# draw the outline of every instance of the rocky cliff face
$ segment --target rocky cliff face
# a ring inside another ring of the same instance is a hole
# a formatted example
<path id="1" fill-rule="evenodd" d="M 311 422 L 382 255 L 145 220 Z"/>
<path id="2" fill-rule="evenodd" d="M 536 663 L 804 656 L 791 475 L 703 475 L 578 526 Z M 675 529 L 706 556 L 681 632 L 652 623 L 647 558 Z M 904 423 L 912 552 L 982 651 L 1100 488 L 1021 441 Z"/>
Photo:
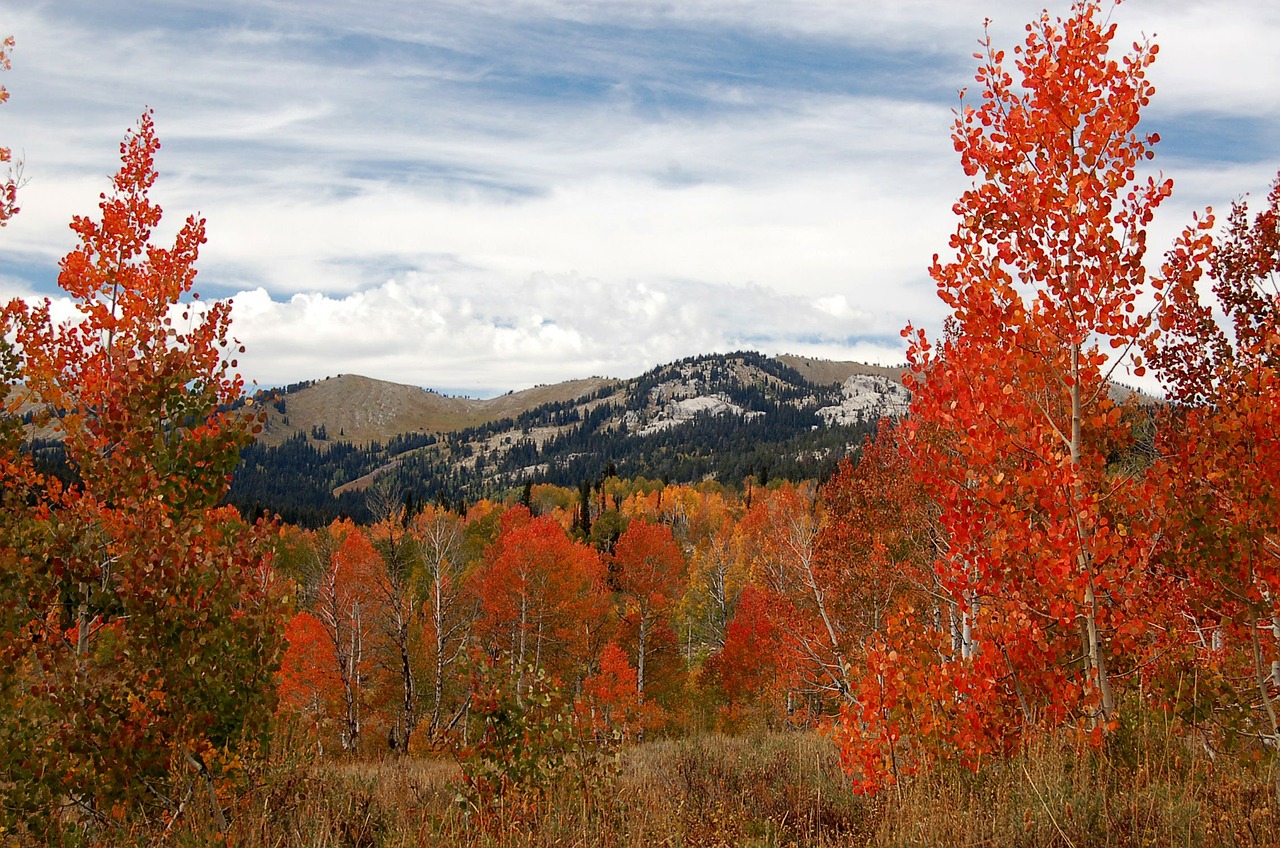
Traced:
<path id="1" fill-rule="evenodd" d="M 819 408 L 816 413 L 828 426 L 861 424 L 884 417 L 900 417 L 906 414 L 911 400 L 911 393 L 899 383 L 886 377 L 866 375 L 854 375 L 843 381 L 841 403 Z"/>

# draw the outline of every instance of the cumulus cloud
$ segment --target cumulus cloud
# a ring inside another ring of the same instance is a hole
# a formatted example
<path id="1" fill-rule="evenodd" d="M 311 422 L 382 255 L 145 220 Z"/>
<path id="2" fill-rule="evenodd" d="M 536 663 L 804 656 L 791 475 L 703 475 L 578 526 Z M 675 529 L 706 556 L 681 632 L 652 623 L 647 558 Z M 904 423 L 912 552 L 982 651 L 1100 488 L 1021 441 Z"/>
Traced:
<path id="1" fill-rule="evenodd" d="M 487 394 L 590 375 L 633 377 L 657 363 L 700 353 L 746 349 L 839 357 L 851 353 L 881 363 L 900 361 L 895 330 L 881 317 L 846 308 L 833 315 L 829 304 L 777 293 L 758 285 L 736 288 L 692 282 L 655 283 L 630 280 L 617 284 L 571 274 L 537 274 L 521 282 L 502 284 L 458 281 L 450 286 L 414 272 L 361 292 L 340 297 L 308 292 L 277 301 L 261 288 L 235 295 L 233 311 L 237 338 L 248 348 L 240 364 L 264 386 L 286 382 L 312 362 L 332 362 L 336 371 L 392 379 L 453 391 L 465 388 Z"/>

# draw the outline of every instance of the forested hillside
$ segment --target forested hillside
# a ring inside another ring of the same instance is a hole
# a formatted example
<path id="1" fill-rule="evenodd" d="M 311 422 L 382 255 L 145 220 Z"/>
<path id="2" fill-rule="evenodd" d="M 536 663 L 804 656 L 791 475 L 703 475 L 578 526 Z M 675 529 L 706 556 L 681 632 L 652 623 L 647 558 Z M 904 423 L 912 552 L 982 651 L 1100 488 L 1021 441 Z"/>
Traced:
<path id="1" fill-rule="evenodd" d="M 457 430 L 409 433 L 358 444 L 320 424 L 276 444 L 261 439 L 244 450 L 228 499 L 247 514 L 274 512 L 289 522 L 315 528 L 343 515 L 364 523 L 372 517 L 363 490 L 374 483 L 412 501 L 452 504 L 495 496 L 536 482 L 570 486 L 597 484 L 607 474 L 687 483 L 711 480 L 736 487 L 747 477 L 799 480 L 828 478 L 841 458 L 855 454 L 880 416 L 901 414 L 909 397 L 899 384 L 876 384 L 874 367 L 801 360 L 800 366 L 826 375 L 850 373 L 844 384 L 812 381 L 785 363 L 754 352 L 696 357 L 656 368 L 633 380 L 610 382 L 581 395 L 582 381 L 569 386 L 570 399 L 544 403 L 516 415 Z M 304 384 L 295 391 L 264 397 L 284 410 L 313 387 Z M 378 396 L 365 395 L 363 403 L 380 404 Z"/>

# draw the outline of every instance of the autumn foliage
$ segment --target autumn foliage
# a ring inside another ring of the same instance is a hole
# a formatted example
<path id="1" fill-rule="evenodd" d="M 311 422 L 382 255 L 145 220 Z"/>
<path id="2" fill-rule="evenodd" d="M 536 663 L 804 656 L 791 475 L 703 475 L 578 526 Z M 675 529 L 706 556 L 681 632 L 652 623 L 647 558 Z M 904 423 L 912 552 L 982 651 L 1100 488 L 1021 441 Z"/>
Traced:
<path id="1" fill-rule="evenodd" d="M 513 674 L 518 678 L 515 692 L 520 693 L 528 683 L 526 669 L 531 667 L 563 681 L 606 643 L 605 615 L 607 600 L 604 595 L 605 569 L 596 551 L 568 538 L 563 526 L 549 516 L 533 517 L 519 506 L 505 512 L 500 534 L 486 555 L 484 566 L 476 576 L 481 613 L 476 629 L 482 644 L 509 662 Z"/>
<path id="2" fill-rule="evenodd" d="M 1118 59 L 1109 58 L 1115 31 L 1096 2 L 1076 2 L 1066 20 L 1041 16 L 1006 69 L 1006 55 L 987 40 L 979 54 L 979 103 L 962 102 L 953 138 L 965 172 L 976 180 L 953 207 L 959 219 L 948 259 L 935 258 L 931 273 L 952 316 L 939 342 L 908 327 L 912 411 L 898 430 L 899 452 L 919 490 L 888 487 L 920 525 L 933 525 L 932 546 L 900 562 L 898 573 L 912 583 L 873 630 L 837 729 L 850 771 L 865 790 L 891 784 L 939 758 L 971 765 L 1026 745 L 1035 735 L 1064 726 L 1099 744 L 1118 726 L 1120 713 L 1160 706 L 1176 711 L 1217 747 L 1243 730 L 1275 740 L 1275 509 L 1266 480 L 1276 467 L 1269 343 L 1275 332 L 1275 215 L 1265 211 L 1251 227 L 1237 206 L 1225 241 L 1215 247 L 1206 215 L 1181 236 L 1158 275 L 1146 271 L 1146 230 L 1173 181 L 1138 173 L 1159 138 L 1138 131 L 1140 113 L 1154 93 L 1146 75 L 1158 47 L 1139 43 Z M 1169 388 L 1173 404 L 1163 411 L 1141 406 L 1116 389 L 1117 368 L 1142 377 L 1146 358 Z M 1197 281 L 1206 272 L 1236 334 L 1229 340 L 1198 296 Z M 849 554 L 868 550 L 856 532 L 846 539 Z"/>
<path id="3" fill-rule="evenodd" d="M 1210 734 L 1261 738 L 1280 745 L 1276 700 L 1280 674 L 1280 508 L 1275 477 L 1280 468 L 1280 404 L 1276 403 L 1280 380 L 1280 305 L 1276 271 L 1280 270 L 1280 176 L 1253 220 L 1244 201 L 1234 204 L 1219 240 L 1211 239 L 1211 214 L 1186 229 L 1163 268 L 1167 284 L 1157 315 L 1159 324 L 1149 343 L 1151 361 L 1165 379 L 1172 403 L 1157 419 L 1156 447 L 1163 458 L 1151 487 L 1160 509 L 1161 533 L 1156 556 L 1178 591 L 1181 604 L 1175 670 L 1193 669 L 1204 681 L 1204 692 L 1184 693 L 1176 685 L 1172 669 L 1162 681 L 1180 716 Z M 1199 285 L 1206 277 L 1214 300 L 1206 304 Z M 1213 316 L 1214 305 L 1226 316 L 1222 324 Z"/>
<path id="4" fill-rule="evenodd" d="M 4 310 L 5 331 L 16 343 L 5 351 L 9 392 L 15 380 L 45 411 L 37 421 L 58 431 L 76 479 L 69 484 L 34 473 L 28 456 L 10 441 L 3 459 L 7 508 L 0 558 L 3 570 L 4 715 L 0 730 L 6 773 L 14 776 L 0 815 L 37 833 L 52 834 L 65 825 L 100 826 L 127 814 L 163 818 L 177 813 L 185 785 L 207 784 L 215 818 L 220 781 L 234 779 L 240 756 L 263 748 L 275 702 L 274 672 L 279 660 L 279 588 L 264 551 L 266 528 L 246 526 L 235 512 L 218 506 L 240 448 L 251 436 L 254 418 L 228 408 L 242 393 L 230 353 L 229 303 L 203 307 L 188 300 L 205 225 L 190 217 L 169 249 L 149 243 L 162 212 L 149 198 L 158 144 L 149 112 L 121 145 L 122 166 L 100 203 L 101 220 L 77 217 L 71 225 L 81 244 L 62 261 L 59 283 L 81 313 L 76 321 L 56 322 L 48 301 L 32 306 L 14 300 Z"/>

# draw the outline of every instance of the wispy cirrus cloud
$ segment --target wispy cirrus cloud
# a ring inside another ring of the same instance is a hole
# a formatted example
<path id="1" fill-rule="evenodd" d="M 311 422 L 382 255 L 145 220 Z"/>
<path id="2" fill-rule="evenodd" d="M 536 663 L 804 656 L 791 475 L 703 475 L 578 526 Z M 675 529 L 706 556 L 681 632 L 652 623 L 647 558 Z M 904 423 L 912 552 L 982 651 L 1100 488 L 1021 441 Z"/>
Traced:
<path id="1" fill-rule="evenodd" d="M 673 356 L 742 346 L 894 361 L 902 357 L 897 331 L 908 319 L 928 326 L 943 314 L 924 270 L 953 227 L 950 204 L 966 184 L 948 138 L 957 89 L 971 81 L 984 16 L 1002 46 L 1019 42 L 1040 1 L 855 3 L 820 0 L 649 2 L 397 2 L 131 2 L 113 5 L 68 0 L 11 11 L 5 24 L 18 39 L 0 133 L 27 161 L 23 208 L 0 242 L 0 293 L 52 293 L 57 260 L 71 246 L 70 215 L 90 212 L 111 171 L 119 138 L 145 104 L 155 108 L 163 143 L 156 195 L 171 215 L 166 233 L 197 209 L 210 220 L 199 285 L 206 294 L 237 297 L 236 330 L 247 346 L 246 375 L 268 384 L 345 370 L 427 385 L 498 390 L 597 372 L 628 374 Z M 1156 246 L 1198 207 L 1264 188 L 1280 160 L 1280 105 L 1276 91 L 1280 13 L 1267 1 L 1128 3 L 1114 11 L 1124 42 L 1154 32 L 1163 50 L 1152 74 L 1160 91 L 1147 120 L 1165 139 L 1159 163 L 1176 178 L 1180 191 L 1153 229 Z"/>

